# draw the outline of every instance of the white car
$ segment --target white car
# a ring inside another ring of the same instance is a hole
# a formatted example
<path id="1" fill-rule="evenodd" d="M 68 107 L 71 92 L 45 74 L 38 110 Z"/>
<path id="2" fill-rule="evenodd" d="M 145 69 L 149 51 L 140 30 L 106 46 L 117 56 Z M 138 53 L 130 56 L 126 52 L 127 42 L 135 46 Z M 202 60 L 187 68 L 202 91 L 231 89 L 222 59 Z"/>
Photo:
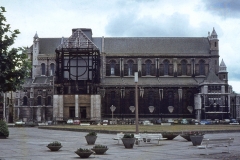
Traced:
<path id="1" fill-rule="evenodd" d="M 20 121 L 15 122 L 15 124 L 20 125 L 22 125 L 26 123 L 22 121 L 22 120 Z"/>
<path id="2" fill-rule="evenodd" d="M 73 119 L 68 119 L 67 122 L 67 124 L 73 124 Z"/>

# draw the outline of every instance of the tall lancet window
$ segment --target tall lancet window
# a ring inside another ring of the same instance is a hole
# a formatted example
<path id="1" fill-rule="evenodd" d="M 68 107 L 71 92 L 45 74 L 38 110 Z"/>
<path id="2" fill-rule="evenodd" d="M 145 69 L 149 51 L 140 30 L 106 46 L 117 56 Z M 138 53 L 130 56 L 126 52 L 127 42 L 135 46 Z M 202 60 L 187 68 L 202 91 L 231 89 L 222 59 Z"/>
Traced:
<path id="1" fill-rule="evenodd" d="M 182 76 L 183 75 L 187 75 L 187 64 L 186 60 L 182 60 L 181 63 Z"/>
<path id="2" fill-rule="evenodd" d="M 164 60 L 163 65 L 164 63 L 164 75 L 169 75 L 169 61 L 168 60 Z"/>
<path id="3" fill-rule="evenodd" d="M 133 63 L 135 63 L 131 60 L 130 60 L 127 62 L 128 66 L 128 76 L 134 75 L 133 74 Z"/>
<path id="4" fill-rule="evenodd" d="M 113 59 L 110 63 L 110 67 L 111 75 L 115 75 L 115 69 L 116 63 Z"/>
<path id="5" fill-rule="evenodd" d="M 42 75 L 45 75 L 46 74 L 45 65 L 43 62 L 41 65 Z"/>
<path id="6" fill-rule="evenodd" d="M 201 75 L 205 75 L 205 62 L 202 60 L 200 60 L 199 63 L 199 74 Z"/>
<path id="7" fill-rule="evenodd" d="M 53 76 L 55 73 L 55 68 L 53 63 L 51 63 L 50 66 L 50 76 Z"/>
<path id="8" fill-rule="evenodd" d="M 146 75 L 151 75 L 151 60 L 148 60 L 144 63 L 146 63 Z"/>

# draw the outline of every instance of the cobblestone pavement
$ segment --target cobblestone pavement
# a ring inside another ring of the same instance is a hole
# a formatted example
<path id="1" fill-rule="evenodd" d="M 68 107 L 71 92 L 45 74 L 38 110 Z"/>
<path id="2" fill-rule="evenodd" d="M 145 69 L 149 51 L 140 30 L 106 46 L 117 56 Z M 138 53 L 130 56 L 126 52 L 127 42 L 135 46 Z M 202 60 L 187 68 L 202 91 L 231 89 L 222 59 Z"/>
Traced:
<path id="1" fill-rule="evenodd" d="M 36 127 L 9 127 L 10 135 L 8 139 L 0 139 L 0 160 L 55 160 L 82 159 L 73 152 L 78 148 L 92 148 L 94 145 L 87 145 L 85 138 L 86 132 L 79 132 L 65 131 L 53 130 L 39 129 Z M 161 145 L 158 147 L 156 140 L 146 144 L 144 142 L 140 147 L 136 146 L 132 149 L 125 149 L 122 143 L 119 144 L 114 140 L 115 134 L 99 134 L 95 144 L 107 145 L 109 149 L 104 155 L 91 155 L 88 159 L 111 160 L 120 160 L 124 159 L 139 160 L 187 160 L 203 160 L 217 159 L 230 160 L 240 160 L 240 132 L 234 133 L 226 133 L 206 134 L 204 138 L 226 138 L 231 137 L 235 138 L 234 142 L 230 148 L 231 153 L 221 153 L 228 150 L 226 147 L 218 147 L 209 150 L 210 155 L 205 155 L 205 149 L 198 149 L 189 142 L 179 136 L 172 140 L 161 141 Z M 52 152 L 45 146 L 52 141 L 60 141 L 63 146 L 58 152 Z"/>

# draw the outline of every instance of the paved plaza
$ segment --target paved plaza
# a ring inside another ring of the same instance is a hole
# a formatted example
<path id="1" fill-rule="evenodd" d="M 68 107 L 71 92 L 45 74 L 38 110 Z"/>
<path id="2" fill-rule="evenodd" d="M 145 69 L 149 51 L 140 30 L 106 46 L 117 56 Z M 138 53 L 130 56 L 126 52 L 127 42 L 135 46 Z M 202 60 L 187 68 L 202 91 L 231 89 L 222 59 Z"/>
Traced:
<path id="1" fill-rule="evenodd" d="M 92 148 L 93 145 L 87 145 L 85 138 L 86 132 L 61 131 L 57 130 L 38 129 L 37 127 L 18 127 L 20 128 L 13 127 L 9 127 L 10 134 L 8 139 L 0 139 L 0 160 L 62 160 L 81 159 L 74 151 L 78 148 Z M 231 137 L 235 138 L 234 142 L 230 148 L 231 154 L 227 153 L 222 153 L 222 151 L 227 151 L 227 147 L 220 147 L 209 150 L 210 155 L 204 155 L 205 151 L 204 149 L 198 149 L 189 142 L 179 136 L 172 140 L 161 141 L 161 145 L 159 147 L 156 141 L 147 144 L 143 143 L 142 146 L 136 146 L 132 149 L 125 149 L 122 143 L 119 144 L 114 140 L 115 134 L 105 134 L 99 133 L 96 142 L 98 144 L 107 145 L 109 149 L 104 155 L 92 155 L 87 159 L 112 160 L 120 160 L 124 159 L 135 160 L 184 160 L 189 159 L 193 160 L 212 159 L 240 160 L 240 133 L 228 133 L 206 134 L 204 138 L 226 138 Z M 49 143 L 55 141 L 60 141 L 63 146 L 58 152 L 52 152 L 45 146 Z"/>

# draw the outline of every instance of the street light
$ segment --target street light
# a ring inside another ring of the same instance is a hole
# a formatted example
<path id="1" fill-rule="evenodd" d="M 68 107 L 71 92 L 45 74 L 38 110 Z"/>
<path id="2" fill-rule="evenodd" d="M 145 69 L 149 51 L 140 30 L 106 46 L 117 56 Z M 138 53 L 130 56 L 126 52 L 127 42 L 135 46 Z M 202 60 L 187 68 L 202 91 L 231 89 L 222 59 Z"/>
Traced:
<path id="1" fill-rule="evenodd" d="M 112 125 L 113 123 L 113 112 L 115 111 L 116 107 L 112 105 L 110 108 L 112 112 Z"/>
<path id="2" fill-rule="evenodd" d="M 135 84 L 135 107 L 136 105 L 135 110 L 136 110 L 135 114 L 135 118 L 136 130 L 136 134 L 139 134 L 138 123 L 138 92 L 137 88 L 138 78 L 138 72 L 135 72 L 134 80 Z"/>

